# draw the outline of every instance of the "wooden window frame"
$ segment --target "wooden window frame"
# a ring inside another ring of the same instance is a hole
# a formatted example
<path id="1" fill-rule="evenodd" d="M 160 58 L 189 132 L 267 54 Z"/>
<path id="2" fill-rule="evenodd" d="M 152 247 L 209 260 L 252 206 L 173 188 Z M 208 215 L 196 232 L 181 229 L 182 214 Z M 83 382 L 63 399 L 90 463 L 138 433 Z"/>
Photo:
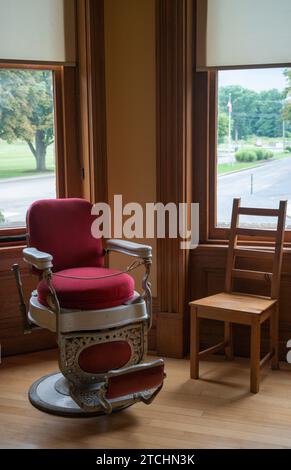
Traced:
<path id="1" fill-rule="evenodd" d="M 81 186 L 81 165 L 78 158 L 77 117 L 76 94 L 76 67 L 72 66 L 51 64 L 33 64 L 9 62 L 0 63 L 0 68 L 13 69 L 42 70 L 49 70 L 53 72 L 54 95 L 54 115 L 55 137 L 56 180 L 56 195 L 61 198 L 70 197 L 80 197 L 82 193 Z M 26 226 L 22 227 L 7 227 L 0 229 L 0 246 L 15 246 L 22 245 L 26 238 Z"/>
<path id="2" fill-rule="evenodd" d="M 228 243 L 230 228 L 220 228 L 216 226 L 217 194 L 217 157 L 216 153 L 217 145 L 217 107 L 218 85 L 218 72 L 214 70 L 201 72 L 194 72 L 194 106 L 193 110 L 194 122 L 200 124 L 194 126 L 193 133 L 193 198 L 194 202 L 199 202 L 200 206 L 200 243 L 213 244 L 224 244 Z M 240 244 L 268 246 L 274 245 L 268 239 L 243 237 Z M 285 247 L 291 248 L 291 230 L 286 230 L 285 235 Z"/>

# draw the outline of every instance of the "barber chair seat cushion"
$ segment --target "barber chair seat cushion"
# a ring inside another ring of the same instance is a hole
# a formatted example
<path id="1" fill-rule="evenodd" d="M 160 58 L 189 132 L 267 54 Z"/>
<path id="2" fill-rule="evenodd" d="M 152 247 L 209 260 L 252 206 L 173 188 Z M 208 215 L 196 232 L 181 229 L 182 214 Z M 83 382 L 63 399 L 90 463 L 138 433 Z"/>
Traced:
<path id="1" fill-rule="evenodd" d="M 68 277 L 60 277 L 53 275 L 53 285 L 56 291 L 61 307 L 84 310 L 101 309 L 119 306 L 131 299 L 134 295 L 134 280 L 130 275 L 123 273 L 116 276 L 98 279 L 76 279 Z M 119 272 L 116 270 L 99 267 L 80 267 L 76 268 L 66 269 L 53 274 L 84 278 L 105 276 Z M 49 294 L 49 290 L 46 281 L 42 280 L 38 285 L 37 289 L 39 302 L 44 305 L 48 305 L 47 298 Z"/>

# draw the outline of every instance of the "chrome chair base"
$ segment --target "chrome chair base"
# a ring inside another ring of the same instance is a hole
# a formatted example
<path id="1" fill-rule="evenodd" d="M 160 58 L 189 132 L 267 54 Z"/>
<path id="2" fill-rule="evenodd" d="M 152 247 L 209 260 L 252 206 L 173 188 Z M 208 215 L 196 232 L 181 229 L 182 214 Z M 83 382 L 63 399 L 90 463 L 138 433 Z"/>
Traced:
<path id="1" fill-rule="evenodd" d="M 39 379 L 31 385 L 28 395 L 32 405 L 38 409 L 47 413 L 67 417 L 91 417 L 103 415 L 105 414 L 100 404 L 100 409 L 90 412 L 82 410 L 70 396 L 69 391 L 68 383 L 64 376 L 60 373 L 54 373 L 45 376 Z M 114 412 L 120 411 L 136 403 L 136 400 L 132 394 L 127 396 L 111 400 L 112 410 Z"/>

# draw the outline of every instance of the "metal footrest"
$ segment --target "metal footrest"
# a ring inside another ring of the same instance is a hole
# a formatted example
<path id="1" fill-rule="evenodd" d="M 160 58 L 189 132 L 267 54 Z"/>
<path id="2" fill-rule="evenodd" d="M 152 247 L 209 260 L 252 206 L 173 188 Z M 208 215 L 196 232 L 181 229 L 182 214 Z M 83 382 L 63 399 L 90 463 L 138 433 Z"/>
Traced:
<path id="1" fill-rule="evenodd" d="M 80 405 L 72 398 L 68 381 L 65 378 L 61 373 L 54 373 L 41 378 L 31 385 L 29 392 L 29 399 L 32 405 L 44 412 L 60 416 L 73 417 L 92 417 L 106 414 L 102 405 L 97 403 L 97 396 L 94 401 L 94 406 L 89 406 L 84 409 L 83 405 L 83 401 L 88 402 L 86 396 L 80 397 Z M 122 399 L 110 400 L 112 408 L 112 412 L 118 412 L 136 403 L 132 393 L 132 396 L 122 397 Z M 89 402 L 93 405 L 93 401 Z"/>
<path id="2" fill-rule="evenodd" d="M 106 414 L 123 409 L 139 401 L 150 404 L 162 388 L 165 375 L 163 361 L 161 359 L 148 363 L 142 363 L 125 368 L 108 372 L 103 382 L 88 384 L 77 384 L 69 381 L 60 373 L 51 374 L 40 379 L 32 385 L 29 391 L 29 398 L 32 404 L 39 409 L 46 412 L 64 416 L 90 416 Z"/>

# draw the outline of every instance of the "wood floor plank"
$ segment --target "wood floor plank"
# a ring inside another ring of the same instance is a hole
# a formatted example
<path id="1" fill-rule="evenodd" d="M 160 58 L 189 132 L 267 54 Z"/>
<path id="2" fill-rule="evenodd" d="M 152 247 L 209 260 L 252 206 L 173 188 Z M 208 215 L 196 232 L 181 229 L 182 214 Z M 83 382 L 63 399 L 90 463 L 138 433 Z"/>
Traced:
<path id="1" fill-rule="evenodd" d="M 201 379 L 197 381 L 189 379 L 190 369 L 189 360 L 166 359 L 167 377 L 164 388 L 152 405 L 148 406 L 140 403 L 120 413 L 107 417 L 79 419 L 63 418 L 45 414 L 31 406 L 27 397 L 27 391 L 32 382 L 42 376 L 57 370 L 57 362 L 56 351 L 47 351 L 27 355 L 5 358 L 0 367 L 0 448 L 147 448 L 291 448 L 291 367 L 287 364 L 281 364 L 281 371 L 271 371 L 267 367 L 263 370 L 260 392 L 254 395 L 249 392 L 249 365 L 247 360 L 237 359 L 231 363 L 219 357 L 212 357 L 206 361 L 201 361 Z"/>

